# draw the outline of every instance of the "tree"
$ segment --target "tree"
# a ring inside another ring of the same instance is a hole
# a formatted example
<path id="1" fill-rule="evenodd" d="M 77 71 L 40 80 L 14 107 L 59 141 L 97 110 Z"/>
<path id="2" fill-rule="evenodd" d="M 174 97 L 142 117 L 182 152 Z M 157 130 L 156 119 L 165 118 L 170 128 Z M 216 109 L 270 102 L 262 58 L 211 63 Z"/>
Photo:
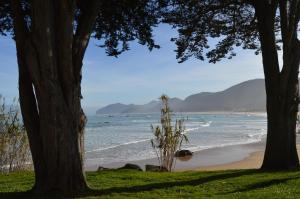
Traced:
<path id="1" fill-rule="evenodd" d="M 24 123 L 29 139 L 35 173 L 35 184 L 32 190 L 36 193 L 51 193 L 55 192 L 67 194 L 85 190 L 87 186 L 83 169 L 83 133 L 86 119 L 81 107 L 81 75 L 83 58 L 91 36 L 104 42 L 98 45 L 106 48 L 107 55 L 116 56 L 129 49 L 129 41 L 136 40 L 143 45 L 147 45 L 150 50 L 157 47 L 152 39 L 152 28 L 157 22 L 154 4 L 147 0 L 91 0 L 87 1 L 79 0 L 60 1 L 56 0 L 0 0 L 0 34 L 6 35 L 11 33 L 16 44 L 19 75 L 19 93 L 21 110 Z"/>
<path id="2" fill-rule="evenodd" d="M 296 147 L 296 133 L 295 131 L 299 100 L 298 87 L 298 78 L 300 55 L 300 43 L 297 37 L 299 19 L 300 15 L 300 0 L 207 0 L 203 1 L 193 0 L 181 0 L 165 1 L 161 0 L 160 2 L 163 9 L 164 21 L 172 25 L 178 29 L 179 37 L 171 39 L 177 44 L 177 58 L 182 62 L 193 56 L 201 60 L 208 58 L 210 62 L 215 63 L 226 57 L 230 59 L 237 54 L 233 51 L 237 48 L 250 49 L 254 49 L 256 54 L 261 52 L 265 77 L 265 81 L 267 98 L 267 104 L 266 108 L 267 112 L 268 126 L 266 149 L 262 169 L 286 169 L 299 167 L 299 162 Z M 278 53 L 279 48 L 283 50 L 283 64 L 282 69 L 279 64 Z M 208 39 L 218 41 L 214 48 L 209 47 Z"/>

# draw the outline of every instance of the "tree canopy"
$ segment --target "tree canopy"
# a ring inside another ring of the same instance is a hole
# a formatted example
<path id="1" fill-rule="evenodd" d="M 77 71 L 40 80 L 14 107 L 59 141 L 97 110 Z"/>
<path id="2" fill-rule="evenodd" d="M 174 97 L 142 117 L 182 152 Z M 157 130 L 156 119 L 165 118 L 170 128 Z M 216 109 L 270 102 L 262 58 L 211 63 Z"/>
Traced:
<path id="1" fill-rule="evenodd" d="M 91 37 L 98 40 L 98 46 L 106 49 L 106 55 L 117 56 L 121 53 L 130 49 L 129 45 L 131 41 L 136 40 L 141 44 L 146 46 L 151 50 L 159 47 L 153 40 L 152 28 L 161 22 L 169 23 L 179 31 L 179 37 L 171 39 L 177 44 L 177 58 L 182 62 L 193 56 L 201 60 L 207 58 L 210 62 L 215 63 L 223 58 L 231 58 L 236 55 L 235 48 L 252 49 L 262 53 L 267 96 L 268 134 L 266 152 L 263 168 L 272 169 L 283 169 L 299 167 L 299 162 L 296 148 L 295 129 L 299 100 L 298 79 L 300 56 L 300 42 L 297 36 L 300 16 L 300 0 L 162 0 L 68 0 L 64 1 L 56 0 L 0 0 L 0 34 L 4 36 L 10 34 L 15 41 L 17 52 L 19 75 L 19 86 L 20 104 L 24 123 L 29 139 L 35 171 L 35 185 L 33 189 L 40 194 L 58 190 L 63 193 L 71 193 L 79 190 L 83 190 L 87 187 L 82 165 L 84 149 L 83 138 L 85 122 L 85 116 L 81 107 L 81 73 L 84 55 Z M 277 51 L 281 46 L 283 50 L 283 67 L 280 71 Z"/>
<path id="2" fill-rule="evenodd" d="M 92 0 L 90 1 L 78 0 L 75 2 L 74 17 L 74 35 L 78 34 L 87 24 L 84 23 L 92 23 L 91 36 L 92 37 L 100 41 L 98 46 L 106 48 L 106 53 L 111 56 L 117 56 L 121 53 L 129 49 L 129 41 L 137 40 L 139 44 L 146 45 L 151 50 L 154 48 L 159 48 L 159 46 L 154 43 L 152 32 L 152 28 L 158 24 L 157 11 L 157 3 L 150 0 L 112 0 L 108 1 L 102 0 Z M 4 36 L 9 34 L 14 35 L 13 26 L 12 2 L 19 3 L 20 7 L 20 11 L 24 20 L 24 24 L 29 33 L 30 33 L 33 27 L 32 12 L 32 5 L 35 1 L 23 0 L 16 1 L 4 0 L 0 0 L 0 34 Z M 69 2 L 72 4 L 73 0 Z"/>
<path id="3" fill-rule="evenodd" d="M 255 54 L 259 54 L 260 51 L 259 34 L 257 27 L 258 23 L 254 8 L 255 0 L 251 1 L 243 0 L 223 0 L 225 1 L 215 0 L 198 1 L 196 0 L 174 0 L 170 1 L 162 1 L 161 5 L 163 8 L 162 14 L 164 17 L 163 21 L 170 24 L 175 28 L 178 29 L 179 36 L 171 39 L 177 44 L 177 58 L 181 63 L 193 56 L 201 60 L 207 58 L 210 62 L 215 63 L 223 58 L 231 59 L 234 56 L 236 56 L 236 49 L 248 49 L 255 50 Z M 278 49 L 280 48 L 280 44 L 281 39 L 278 37 L 280 34 L 280 20 L 277 14 L 275 24 L 275 32 L 277 36 Z"/>

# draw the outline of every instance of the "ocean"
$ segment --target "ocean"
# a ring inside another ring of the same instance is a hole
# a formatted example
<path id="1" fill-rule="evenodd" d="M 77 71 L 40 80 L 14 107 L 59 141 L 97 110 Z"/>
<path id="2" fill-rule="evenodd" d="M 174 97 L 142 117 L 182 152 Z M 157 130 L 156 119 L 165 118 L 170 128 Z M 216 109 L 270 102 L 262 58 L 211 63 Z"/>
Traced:
<path id="1" fill-rule="evenodd" d="M 88 120 L 86 128 L 85 139 L 85 159 L 95 161 L 100 164 L 108 164 L 118 162 L 123 162 L 155 158 L 156 156 L 154 151 L 151 147 L 150 140 L 154 137 L 150 125 L 159 125 L 160 117 L 159 113 L 153 114 L 125 114 L 103 115 L 88 116 Z M 211 148 L 234 145 L 253 143 L 258 142 L 266 137 L 266 133 L 267 121 L 266 114 L 262 113 L 173 113 L 173 122 L 176 119 L 185 119 L 185 131 L 190 143 L 184 143 L 181 149 L 187 149 L 193 152 Z"/>

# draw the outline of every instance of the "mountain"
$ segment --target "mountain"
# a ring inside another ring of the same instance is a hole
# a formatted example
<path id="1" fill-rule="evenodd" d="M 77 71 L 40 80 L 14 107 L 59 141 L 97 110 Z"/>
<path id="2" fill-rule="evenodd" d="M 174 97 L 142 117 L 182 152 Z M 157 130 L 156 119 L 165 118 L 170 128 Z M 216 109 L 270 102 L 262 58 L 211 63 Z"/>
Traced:
<path id="1" fill-rule="evenodd" d="M 266 98 L 264 84 L 264 79 L 256 79 L 254 80 L 250 80 L 233 86 L 223 91 L 214 93 L 201 93 L 189 96 L 184 100 L 185 104 L 183 110 L 189 112 L 195 110 L 200 111 L 264 111 L 266 104 Z"/>
<path id="2" fill-rule="evenodd" d="M 187 98 L 183 100 L 176 98 L 171 98 L 169 102 L 172 110 L 176 112 L 190 112 L 213 111 L 242 111 L 246 112 L 255 111 L 265 111 L 266 99 L 264 84 L 265 84 L 263 79 L 256 79 L 252 80 L 249 80 L 233 86 L 223 91 L 217 92 L 204 92 L 188 96 Z M 159 101 L 152 101 L 147 104 L 143 105 L 136 105 L 132 104 L 128 105 L 118 103 L 109 105 L 100 109 L 95 113 L 100 114 L 128 113 L 140 113 L 159 112 L 161 104 Z"/>
<path id="3" fill-rule="evenodd" d="M 144 113 L 155 112 L 159 112 L 161 107 L 161 103 L 158 101 L 153 100 L 153 101 L 143 105 L 137 105 L 131 104 L 127 105 L 119 103 L 109 105 L 97 110 L 96 114 L 107 114 L 126 113 Z M 171 98 L 169 101 L 170 107 L 177 107 L 180 103 L 184 102 L 180 99 L 176 98 Z"/>

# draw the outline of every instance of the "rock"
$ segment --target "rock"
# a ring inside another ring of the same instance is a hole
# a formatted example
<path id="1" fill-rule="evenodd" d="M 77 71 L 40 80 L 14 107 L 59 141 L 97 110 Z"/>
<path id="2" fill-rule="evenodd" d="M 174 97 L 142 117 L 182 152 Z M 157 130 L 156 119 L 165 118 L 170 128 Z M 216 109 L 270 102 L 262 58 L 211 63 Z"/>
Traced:
<path id="1" fill-rule="evenodd" d="M 181 157 L 192 156 L 193 154 L 191 151 L 187 150 L 178 150 L 180 151 L 176 151 L 175 156 L 176 157 Z"/>
<path id="2" fill-rule="evenodd" d="M 167 168 L 155 165 L 145 165 L 146 172 L 147 171 L 154 171 L 159 172 L 168 171 Z"/>
<path id="3" fill-rule="evenodd" d="M 98 171 L 111 170 L 108 168 L 104 168 L 106 167 L 99 166 L 97 170 Z"/>
<path id="4" fill-rule="evenodd" d="M 122 167 L 118 169 L 128 169 L 133 170 L 142 171 L 141 167 L 137 165 L 128 163 L 129 164 L 126 164 Z"/>
<path id="5" fill-rule="evenodd" d="M 190 160 L 191 158 L 192 160 L 192 155 L 188 155 L 188 156 L 181 157 L 177 157 L 178 160 L 185 162 Z"/>

